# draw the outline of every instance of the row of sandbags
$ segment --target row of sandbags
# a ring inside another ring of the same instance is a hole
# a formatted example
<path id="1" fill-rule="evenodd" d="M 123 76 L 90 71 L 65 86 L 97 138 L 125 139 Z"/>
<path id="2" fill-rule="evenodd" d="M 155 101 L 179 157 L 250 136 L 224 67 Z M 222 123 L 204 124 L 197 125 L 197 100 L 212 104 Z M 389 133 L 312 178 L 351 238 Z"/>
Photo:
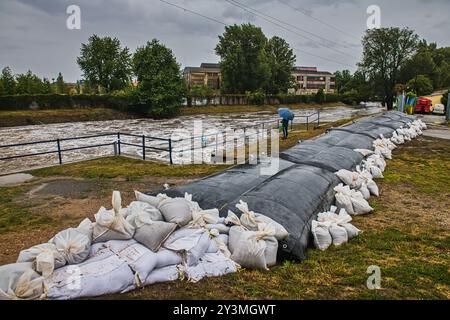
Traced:
<path id="1" fill-rule="evenodd" d="M 267 217 L 249 210 L 246 202 L 241 202 L 235 207 L 242 212 L 240 219 L 231 210 L 226 218 L 220 217 L 217 209 L 202 210 L 188 193 L 184 198 L 171 198 L 164 194 L 151 196 L 135 191 L 136 199 L 123 209 L 120 193 L 114 190 L 112 200 L 112 210 L 101 207 L 95 216 L 95 223 L 86 218 L 77 228 L 70 228 L 60 232 L 47 242 L 21 251 L 16 263 L 0 267 L 0 299 L 70 299 L 130 291 L 153 283 L 183 279 L 195 282 L 205 277 L 218 276 L 237 271 L 239 267 L 266 269 L 276 264 L 278 241 L 286 238 L 288 234 L 284 227 Z"/>
<path id="2" fill-rule="evenodd" d="M 315 247 L 321 250 L 326 250 L 331 244 L 340 245 L 348 242 L 348 240 L 358 235 L 361 231 L 349 222 L 352 220 L 351 215 L 358 215 L 370 213 L 374 209 L 367 203 L 371 195 L 379 197 L 379 189 L 374 179 L 383 178 L 383 173 L 386 167 L 386 163 L 385 159 L 392 159 L 392 152 L 398 145 L 417 137 L 427 128 L 425 123 L 420 120 L 416 120 L 407 124 L 406 128 L 402 127 L 394 131 L 391 138 L 387 139 L 381 133 L 379 138 L 373 141 L 373 146 L 374 150 L 362 149 L 353 150 L 360 153 L 365 157 L 361 165 L 356 167 L 356 171 L 352 171 L 341 169 L 335 173 L 342 182 L 334 188 L 336 206 L 332 206 L 330 211 L 319 213 L 317 219 L 312 221 L 312 231 Z M 340 208 L 339 214 L 335 214 L 338 208 Z"/>

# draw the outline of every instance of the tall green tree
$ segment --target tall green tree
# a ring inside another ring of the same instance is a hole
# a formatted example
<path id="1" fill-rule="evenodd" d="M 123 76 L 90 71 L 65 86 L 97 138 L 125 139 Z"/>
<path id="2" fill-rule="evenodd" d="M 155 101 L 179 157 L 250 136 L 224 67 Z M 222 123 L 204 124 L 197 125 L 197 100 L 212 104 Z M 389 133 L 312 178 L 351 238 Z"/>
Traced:
<path id="1" fill-rule="evenodd" d="M 17 81 L 16 88 L 16 94 L 42 94 L 46 93 L 46 86 L 42 80 L 38 76 L 34 74 L 30 71 L 26 72 L 28 73 L 16 75 L 16 80 Z"/>
<path id="2" fill-rule="evenodd" d="M 77 62 L 81 69 L 85 78 L 89 81 L 92 86 L 101 86 L 105 91 L 109 92 L 115 90 L 121 89 L 127 86 L 131 78 L 131 55 L 127 47 L 122 48 L 120 41 L 116 38 L 104 37 L 102 38 L 96 35 L 92 35 L 87 44 L 82 44 L 80 56 L 77 58 Z"/>
<path id="3" fill-rule="evenodd" d="M 13 74 L 12 73 L 11 69 L 9 67 L 5 67 L 2 71 L 1 77 L 3 85 L 4 95 L 14 95 L 16 92 L 16 81 Z"/>
<path id="4" fill-rule="evenodd" d="M 266 52 L 270 69 L 270 78 L 265 92 L 272 94 L 287 93 L 288 89 L 294 87 L 294 78 L 292 75 L 292 70 L 295 64 L 296 57 L 289 45 L 284 39 L 274 36 L 267 42 Z"/>
<path id="5" fill-rule="evenodd" d="M 341 71 L 336 71 L 335 74 L 335 81 L 336 89 L 337 93 L 343 93 L 343 92 L 351 90 L 352 89 L 347 87 L 350 82 L 351 82 L 352 78 L 351 72 L 348 69 Z"/>
<path id="6" fill-rule="evenodd" d="M 407 28 L 402 29 L 392 27 L 367 30 L 362 42 L 363 46 L 363 58 L 360 64 L 360 68 L 368 74 L 371 81 L 377 82 L 378 93 L 383 97 L 389 111 L 393 108 L 394 94 L 394 86 L 398 83 L 400 70 L 401 66 L 415 53 L 418 41 L 418 36 L 411 30 Z"/>
<path id="7" fill-rule="evenodd" d="M 427 95 L 433 92 L 433 84 L 431 80 L 425 75 L 417 75 L 409 81 L 407 83 L 407 87 L 417 94 L 418 96 Z"/>
<path id="8" fill-rule="evenodd" d="M 250 24 L 228 26 L 225 28 L 225 32 L 219 36 L 219 42 L 215 49 L 216 53 L 221 59 L 220 63 L 222 78 L 222 90 L 226 93 L 244 93 L 248 91 L 254 92 L 267 87 L 271 74 L 270 65 L 267 58 L 266 49 L 268 40 L 260 28 Z"/>
<path id="9" fill-rule="evenodd" d="M 153 39 L 144 46 L 137 49 L 133 57 L 133 69 L 138 81 L 138 87 L 136 91 L 137 104 L 143 107 L 147 115 L 158 117 L 169 116 L 175 114 L 180 108 L 186 92 L 185 82 L 181 72 L 180 66 L 177 62 L 175 57 L 172 51 L 157 40 Z"/>
<path id="10" fill-rule="evenodd" d="M 61 71 L 58 75 L 56 82 L 56 87 L 58 95 L 59 94 L 64 94 L 66 90 L 65 89 L 65 85 L 63 77 L 61 73 Z"/>

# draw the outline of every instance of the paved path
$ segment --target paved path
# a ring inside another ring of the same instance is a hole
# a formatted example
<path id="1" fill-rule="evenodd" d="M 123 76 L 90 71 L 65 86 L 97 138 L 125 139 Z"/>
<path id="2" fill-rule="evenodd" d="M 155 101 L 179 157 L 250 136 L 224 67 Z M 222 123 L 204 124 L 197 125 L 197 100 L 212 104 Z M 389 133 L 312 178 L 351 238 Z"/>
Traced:
<path id="1" fill-rule="evenodd" d="M 448 128 L 442 127 L 444 128 L 440 128 L 433 126 L 432 128 L 431 125 L 429 129 L 424 131 L 424 136 L 426 136 L 444 139 L 450 140 L 450 129 Z"/>
<path id="2" fill-rule="evenodd" d="M 13 174 L 4 176 L 0 176 L 0 187 L 2 187 L 16 185 L 29 181 L 34 178 L 32 175 L 23 173 L 19 173 L 17 174 Z"/>

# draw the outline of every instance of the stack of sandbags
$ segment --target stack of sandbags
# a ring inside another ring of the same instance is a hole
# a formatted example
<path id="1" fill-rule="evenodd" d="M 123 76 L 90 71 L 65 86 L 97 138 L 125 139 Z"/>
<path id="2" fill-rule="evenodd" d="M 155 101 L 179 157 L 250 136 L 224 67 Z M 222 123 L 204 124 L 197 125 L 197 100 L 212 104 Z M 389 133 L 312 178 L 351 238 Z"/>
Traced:
<path id="1" fill-rule="evenodd" d="M 398 131 L 394 131 L 392 136 L 391 139 L 392 142 L 398 145 L 400 144 L 404 144 L 405 143 L 405 139 L 404 139 L 403 135 L 400 135 L 396 132 Z"/>
<path id="2" fill-rule="evenodd" d="M 348 214 L 353 215 L 360 215 L 369 213 L 374 210 L 365 199 L 361 192 L 355 190 L 351 190 L 349 186 L 344 186 L 342 183 L 334 188 L 335 193 L 336 207 L 345 209 Z"/>
<path id="3" fill-rule="evenodd" d="M 392 159 L 392 149 L 390 149 L 390 145 L 388 145 L 387 141 L 388 141 L 393 144 L 389 139 L 383 140 L 385 139 L 377 139 L 373 141 L 374 153 L 377 155 L 382 156 L 387 159 Z"/>
<path id="4" fill-rule="evenodd" d="M 347 184 L 350 188 L 360 192 L 363 195 L 364 199 L 368 200 L 371 194 L 379 197 L 379 191 L 378 187 L 374 181 L 372 175 L 366 168 L 361 169 L 358 165 L 356 168 L 357 171 L 355 172 L 343 169 L 340 170 L 335 173 L 346 186 Z"/>
<path id="5" fill-rule="evenodd" d="M 362 167 L 366 170 L 371 174 L 373 179 L 380 179 L 384 178 L 383 173 L 385 170 L 386 166 L 386 162 L 383 157 L 383 156 L 376 154 L 370 155 L 367 159 L 362 161 Z"/>
<path id="6" fill-rule="evenodd" d="M 335 206 L 332 206 L 330 211 L 319 213 L 317 219 L 312 221 L 312 231 L 315 247 L 321 250 L 326 250 L 331 244 L 338 246 L 346 243 L 352 238 L 357 236 L 361 231 L 350 223 L 353 218 L 342 208 L 338 214 L 335 213 L 337 209 Z"/>

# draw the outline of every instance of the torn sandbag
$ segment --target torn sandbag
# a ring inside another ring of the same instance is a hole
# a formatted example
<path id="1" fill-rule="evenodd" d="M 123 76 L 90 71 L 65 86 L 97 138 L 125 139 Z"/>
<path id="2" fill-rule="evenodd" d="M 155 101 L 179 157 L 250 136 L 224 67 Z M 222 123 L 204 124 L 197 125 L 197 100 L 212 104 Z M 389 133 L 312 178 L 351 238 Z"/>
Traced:
<path id="1" fill-rule="evenodd" d="M 24 262 L 22 263 L 17 263 L 0 266 L 0 300 L 30 300 L 43 299 L 46 297 L 45 292 L 45 288 L 43 280 L 44 278 L 35 271 L 33 270 L 32 263 L 28 262 Z"/>
<path id="2" fill-rule="evenodd" d="M 333 204 L 335 192 L 332 190 L 340 181 L 332 172 L 315 167 L 306 165 L 297 165 L 282 171 L 238 198 L 232 202 L 231 207 L 235 206 L 241 200 L 245 201 L 252 210 L 267 216 L 280 224 L 288 231 L 289 235 L 287 239 L 280 242 L 280 258 L 295 259 L 304 259 L 306 256 L 306 252 L 310 239 L 311 222 L 317 213 L 327 210 Z M 229 246 L 231 246 L 232 236 L 233 226 L 230 230 Z"/>

